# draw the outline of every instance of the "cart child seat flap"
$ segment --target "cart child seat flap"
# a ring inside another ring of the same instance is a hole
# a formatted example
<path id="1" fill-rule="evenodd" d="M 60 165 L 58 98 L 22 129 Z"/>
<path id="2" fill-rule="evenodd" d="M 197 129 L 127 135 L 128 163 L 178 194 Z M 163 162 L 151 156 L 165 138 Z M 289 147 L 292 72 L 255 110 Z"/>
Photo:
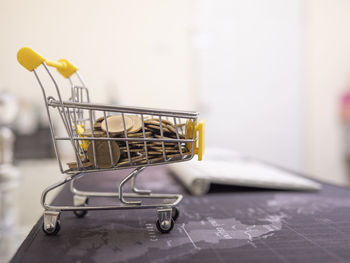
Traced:
<path id="1" fill-rule="evenodd" d="M 36 52 L 30 48 L 26 47 L 22 47 L 17 53 L 17 59 L 20 64 L 27 69 L 27 70 L 32 71 L 42 64 L 45 60 L 45 59 Z"/>

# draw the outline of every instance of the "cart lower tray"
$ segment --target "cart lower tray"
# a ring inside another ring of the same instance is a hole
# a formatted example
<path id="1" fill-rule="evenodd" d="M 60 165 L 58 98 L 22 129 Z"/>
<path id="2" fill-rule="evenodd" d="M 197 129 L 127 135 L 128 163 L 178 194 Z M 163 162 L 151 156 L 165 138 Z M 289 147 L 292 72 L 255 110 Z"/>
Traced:
<path id="1" fill-rule="evenodd" d="M 187 195 L 179 206 L 181 214 L 173 231 L 168 234 L 162 234 L 157 231 L 154 223 L 156 219 L 153 212 L 148 210 L 134 211 L 91 211 L 83 218 L 78 218 L 72 213 L 62 213 L 65 223 L 57 237 L 47 236 L 41 231 L 42 219 L 36 224 L 13 258 L 12 262 L 165 262 L 191 261 L 196 262 L 350 262 L 350 190 L 324 184 L 322 191 L 316 193 L 277 191 L 258 191 L 253 189 L 235 188 L 219 188 L 204 197 L 195 197 Z M 166 176 L 167 170 L 161 166 L 147 169 L 139 179 L 140 186 L 156 190 L 164 190 L 170 193 L 177 193 L 183 191 L 181 186 L 170 176 Z M 116 186 L 114 173 L 105 173 L 98 176 L 85 177 L 81 182 L 77 182 L 82 189 L 90 190 L 98 187 L 102 190 L 111 191 Z M 69 202 L 73 199 L 67 185 L 53 203 Z M 114 202 L 111 198 L 100 198 L 93 201 L 103 203 Z"/>

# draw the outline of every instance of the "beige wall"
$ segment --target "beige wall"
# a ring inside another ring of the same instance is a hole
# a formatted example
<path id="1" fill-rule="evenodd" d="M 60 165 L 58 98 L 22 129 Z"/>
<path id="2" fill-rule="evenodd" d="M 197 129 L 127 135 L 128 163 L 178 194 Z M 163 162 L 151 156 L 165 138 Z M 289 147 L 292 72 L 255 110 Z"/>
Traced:
<path id="1" fill-rule="evenodd" d="M 349 183 L 349 177 L 346 171 L 346 167 L 344 159 L 344 141 L 342 135 L 342 127 L 339 116 L 339 100 L 342 93 L 345 89 L 350 87 L 350 2 L 345 0 L 310 0 L 306 2 L 304 11 L 305 23 L 305 39 L 304 57 L 305 61 L 304 78 L 304 86 L 305 92 L 304 103 L 305 113 L 304 126 L 305 134 L 304 138 L 305 148 L 303 160 L 304 160 L 304 170 L 324 180 L 339 183 Z"/>
<path id="2" fill-rule="evenodd" d="M 195 108 L 191 76 L 192 70 L 190 51 L 189 18 L 191 14 L 191 1 L 182 0 L 178 1 L 153 0 L 147 1 L 110 1 L 106 0 L 98 1 L 54 1 L 40 0 L 36 1 L 2 0 L 0 4 L 0 89 L 9 89 L 22 98 L 33 101 L 38 101 L 42 106 L 42 96 L 33 76 L 20 67 L 16 60 L 16 51 L 23 46 L 29 46 L 50 59 L 68 58 L 80 67 L 80 71 L 91 90 L 93 101 L 105 102 L 117 99 L 122 104 L 181 109 Z"/>
<path id="3" fill-rule="evenodd" d="M 182 109 L 197 109 L 213 119 L 208 118 L 208 142 L 217 145 L 221 144 L 214 138 L 229 138 L 220 134 L 219 105 L 233 111 L 232 131 L 229 147 L 289 167 L 309 173 L 318 178 L 339 183 L 348 183 L 344 158 L 344 146 L 338 112 L 339 96 L 345 88 L 350 86 L 350 2 L 346 0 L 310 0 L 298 2 L 288 1 L 289 7 L 279 1 L 257 1 L 253 4 L 243 1 L 185 1 L 156 0 L 142 1 L 70 1 L 66 0 L 58 1 L 39 0 L 35 1 L 1 0 L 0 5 L 0 90 L 9 89 L 21 98 L 43 105 L 41 94 L 33 75 L 25 71 L 16 61 L 16 51 L 23 46 L 29 46 L 51 59 L 69 58 L 81 68 L 81 72 L 91 90 L 93 100 L 99 102 L 110 102 L 116 100 L 121 104 Z M 256 103 L 249 94 L 253 93 L 258 104 L 261 98 L 270 98 L 267 108 L 261 99 L 261 107 L 256 110 Z M 203 108 L 199 108 L 197 87 L 204 93 L 200 95 Z M 299 61 L 301 66 L 302 87 L 299 86 Z M 289 108 L 288 117 L 283 116 L 286 104 Z M 213 101 L 212 105 L 207 105 L 206 97 Z M 291 62 L 286 64 L 286 58 L 295 57 Z M 300 45 L 301 61 L 298 60 L 298 49 Z M 274 129 L 282 120 L 281 129 Z M 254 38 L 265 38 L 265 43 Z M 227 104 L 222 104 L 222 98 L 226 98 Z M 267 117 L 271 125 L 264 124 Z M 303 118 L 300 124 L 299 109 Z M 303 106 L 298 105 L 302 96 Z M 302 37 L 298 38 L 300 26 Z M 68 85 L 61 79 L 60 84 Z M 228 145 L 224 139 L 222 145 Z M 289 145 L 286 149 L 280 145 Z M 234 104 L 230 98 L 237 100 Z M 218 38 L 221 33 L 224 38 Z"/>

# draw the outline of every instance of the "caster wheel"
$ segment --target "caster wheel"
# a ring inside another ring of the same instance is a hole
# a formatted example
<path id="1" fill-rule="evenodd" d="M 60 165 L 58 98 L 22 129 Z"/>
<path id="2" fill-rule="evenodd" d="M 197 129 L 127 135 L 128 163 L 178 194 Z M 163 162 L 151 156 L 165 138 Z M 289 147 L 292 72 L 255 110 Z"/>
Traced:
<path id="1" fill-rule="evenodd" d="M 161 222 L 158 220 L 157 219 L 156 226 L 159 232 L 164 233 L 168 233 L 173 229 L 174 225 L 174 220 L 172 219 L 169 221 L 167 221 L 165 220 Z"/>
<path id="2" fill-rule="evenodd" d="M 75 217 L 82 218 L 87 214 L 87 210 L 77 210 L 72 212 L 77 216 Z"/>
<path id="3" fill-rule="evenodd" d="M 42 227 L 43 232 L 47 235 L 56 235 L 60 230 L 60 222 L 59 219 L 56 223 L 55 227 L 49 228 L 50 229 L 45 229 L 44 224 L 43 222 Z"/>
<path id="4" fill-rule="evenodd" d="M 178 218 L 180 213 L 178 208 L 177 207 L 173 207 L 172 210 L 172 218 L 175 222 Z"/>
<path id="5" fill-rule="evenodd" d="M 72 212 L 77 216 L 75 217 L 82 218 L 87 214 L 88 210 L 76 210 Z M 88 204 L 88 199 L 87 199 L 84 205 L 81 206 L 87 206 Z"/>

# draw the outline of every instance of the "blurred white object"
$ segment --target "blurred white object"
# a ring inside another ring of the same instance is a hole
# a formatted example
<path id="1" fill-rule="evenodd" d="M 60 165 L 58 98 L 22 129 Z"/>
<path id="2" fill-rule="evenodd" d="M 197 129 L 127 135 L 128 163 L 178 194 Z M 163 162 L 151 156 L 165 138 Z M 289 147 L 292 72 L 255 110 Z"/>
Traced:
<path id="1" fill-rule="evenodd" d="M 0 124 L 3 125 L 8 125 L 12 123 L 15 119 L 17 115 L 18 111 L 18 103 L 16 98 L 11 93 L 7 92 L 1 92 L 0 95 Z"/>
<path id="2" fill-rule="evenodd" d="M 16 118 L 18 111 L 18 106 L 16 98 L 8 92 L 1 92 L 0 95 L 0 236 L 6 231 L 10 231 L 14 223 L 16 215 L 13 205 L 14 195 L 14 191 L 18 185 L 19 175 L 18 169 L 12 166 L 15 137 L 12 131 L 8 126 L 11 126 Z"/>
<path id="3" fill-rule="evenodd" d="M 16 98 L 11 94 L 7 92 L 1 92 L 0 95 L 0 165 L 6 164 L 12 164 L 13 158 L 13 149 L 15 137 L 12 131 L 9 127 L 14 121 L 17 115 L 18 111 L 18 104 Z"/>
<path id="4" fill-rule="evenodd" d="M 216 184 L 240 186 L 274 189 L 293 190 L 320 190 L 322 186 L 315 182 L 297 175 L 253 159 L 241 155 L 229 150 L 208 148 L 202 162 L 194 161 L 185 162 L 174 165 L 170 165 L 170 168 L 173 173 L 193 195 L 202 195 L 208 193 L 211 183 Z"/>
<path id="5" fill-rule="evenodd" d="M 19 113 L 16 119 L 14 124 L 14 128 L 18 134 L 25 135 L 31 134 L 35 133 L 38 129 L 39 123 L 39 117 L 40 119 L 38 112 L 35 107 L 35 105 L 29 102 L 23 100 L 21 101 L 20 102 Z"/>
<path id="6" fill-rule="evenodd" d="M 0 127 L 0 165 L 7 164 L 12 164 L 13 160 L 14 145 L 15 137 L 13 133 L 10 128 L 6 127 Z"/>
<path id="7" fill-rule="evenodd" d="M 16 221 L 16 210 L 13 204 L 15 197 L 15 190 L 17 189 L 19 181 L 19 172 L 17 168 L 10 165 L 1 164 L 0 167 L 0 235 L 4 234 L 4 232 L 8 232 L 12 231 L 12 228 Z"/>

